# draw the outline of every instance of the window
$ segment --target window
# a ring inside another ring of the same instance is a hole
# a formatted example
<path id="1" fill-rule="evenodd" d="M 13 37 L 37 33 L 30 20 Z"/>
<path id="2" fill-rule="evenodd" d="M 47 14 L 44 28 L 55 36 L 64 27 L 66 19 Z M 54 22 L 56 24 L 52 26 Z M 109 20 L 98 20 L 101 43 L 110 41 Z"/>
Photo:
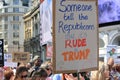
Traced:
<path id="1" fill-rule="evenodd" d="M 2 22 L 2 17 L 0 17 L 0 22 Z"/>
<path id="2" fill-rule="evenodd" d="M 0 33 L 0 38 L 2 38 L 2 33 Z"/>
<path id="3" fill-rule="evenodd" d="M 8 24 L 5 24 L 4 26 L 4 30 L 7 30 L 8 28 Z"/>
<path id="4" fill-rule="evenodd" d="M 13 0 L 13 5 L 19 5 L 19 0 Z"/>
<path id="5" fill-rule="evenodd" d="M 0 13 L 2 13 L 2 9 L 0 9 Z"/>
<path id="6" fill-rule="evenodd" d="M 13 8 L 13 12 L 19 12 L 19 8 Z"/>
<path id="7" fill-rule="evenodd" d="M 27 12 L 28 10 L 29 9 L 24 9 L 24 12 Z"/>
<path id="8" fill-rule="evenodd" d="M 5 21 L 8 21 L 8 16 L 6 16 L 4 17 Z"/>
<path id="9" fill-rule="evenodd" d="M 19 38 L 19 32 L 13 32 L 13 38 Z"/>
<path id="10" fill-rule="evenodd" d="M 22 4 L 23 6 L 27 6 L 28 8 L 29 4 L 29 0 L 22 0 Z"/>
<path id="11" fill-rule="evenodd" d="M 28 38 L 31 38 L 31 33 L 29 31 L 28 36 Z"/>
<path id="12" fill-rule="evenodd" d="M 3 9 L 6 11 L 4 12 L 8 12 L 8 8 Z"/>
<path id="13" fill-rule="evenodd" d="M 13 30 L 19 30 L 19 24 L 13 24 Z"/>
<path id="14" fill-rule="evenodd" d="M 0 25 L 0 31 L 2 31 L 2 25 Z"/>
<path id="15" fill-rule="evenodd" d="M 18 45 L 19 43 L 19 41 L 13 41 L 13 45 Z"/>
<path id="16" fill-rule="evenodd" d="M 35 35 L 38 35 L 38 26 L 36 22 L 35 27 Z"/>
<path id="17" fill-rule="evenodd" d="M 7 32 L 5 33 L 4 34 L 5 41 L 8 37 L 8 33 Z"/>
<path id="18" fill-rule="evenodd" d="M 5 45 L 8 45 L 8 41 L 5 41 Z"/>
<path id="19" fill-rule="evenodd" d="M 19 21 L 19 16 L 13 16 L 13 21 Z"/>
<path id="20" fill-rule="evenodd" d="M 118 41 L 118 46 L 120 46 L 120 41 Z"/>

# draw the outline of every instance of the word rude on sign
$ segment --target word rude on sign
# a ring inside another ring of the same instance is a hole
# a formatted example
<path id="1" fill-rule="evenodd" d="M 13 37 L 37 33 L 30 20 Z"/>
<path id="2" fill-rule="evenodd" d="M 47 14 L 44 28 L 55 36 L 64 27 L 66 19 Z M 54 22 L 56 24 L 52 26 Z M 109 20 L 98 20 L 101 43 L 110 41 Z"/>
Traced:
<path id="1" fill-rule="evenodd" d="M 97 1 L 95 0 L 57 0 L 53 0 L 53 61 L 54 73 L 72 72 L 76 72 L 77 70 L 82 71 L 87 71 L 94 70 L 98 68 L 98 29 L 97 10 Z"/>

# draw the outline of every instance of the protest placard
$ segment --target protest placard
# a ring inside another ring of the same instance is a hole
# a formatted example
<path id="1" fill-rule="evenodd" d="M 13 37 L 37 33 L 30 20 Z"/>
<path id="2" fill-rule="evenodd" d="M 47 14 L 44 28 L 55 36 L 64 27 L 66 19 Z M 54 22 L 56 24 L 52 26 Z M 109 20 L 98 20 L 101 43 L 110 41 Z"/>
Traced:
<path id="1" fill-rule="evenodd" d="M 30 60 L 30 53 L 28 52 L 13 52 L 12 55 L 12 61 L 15 62 L 28 63 Z"/>
<path id="2" fill-rule="evenodd" d="M 99 52 L 98 43 L 98 28 L 97 9 L 97 1 L 95 0 L 53 0 L 53 65 L 54 73 L 68 72 L 75 72 L 78 70 L 83 71 L 87 71 L 94 70 L 98 68 L 98 56 Z"/>

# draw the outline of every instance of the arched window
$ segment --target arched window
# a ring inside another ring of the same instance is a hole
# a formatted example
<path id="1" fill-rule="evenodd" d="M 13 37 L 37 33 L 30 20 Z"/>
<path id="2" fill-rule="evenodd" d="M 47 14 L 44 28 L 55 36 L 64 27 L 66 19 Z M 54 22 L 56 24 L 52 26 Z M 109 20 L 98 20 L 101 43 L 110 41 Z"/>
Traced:
<path id="1" fill-rule="evenodd" d="M 112 44 L 114 45 L 116 45 L 120 46 L 120 36 L 118 36 L 113 40 Z"/>
<path id="2" fill-rule="evenodd" d="M 103 48 L 105 45 L 104 41 L 103 40 L 99 38 L 99 48 Z"/>

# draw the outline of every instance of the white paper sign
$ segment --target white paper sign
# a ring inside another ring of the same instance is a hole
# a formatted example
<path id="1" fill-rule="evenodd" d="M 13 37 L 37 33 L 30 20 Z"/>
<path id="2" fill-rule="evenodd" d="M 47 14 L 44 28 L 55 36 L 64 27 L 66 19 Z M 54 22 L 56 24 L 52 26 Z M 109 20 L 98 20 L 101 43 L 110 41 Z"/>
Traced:
<path id="1" fill-rule="evenodd" d="M 53 49 L 54 53 L 53 58 L 54 71 L 55 73 L 68 72 L 73 72 L 78 70 L 83 71 L 93 70 L 98 68 L 98 28 L 97 11 L 97 7 L 96 0 L 57 0 L 53 0 L 53 45 L 54 45 Z"/>

